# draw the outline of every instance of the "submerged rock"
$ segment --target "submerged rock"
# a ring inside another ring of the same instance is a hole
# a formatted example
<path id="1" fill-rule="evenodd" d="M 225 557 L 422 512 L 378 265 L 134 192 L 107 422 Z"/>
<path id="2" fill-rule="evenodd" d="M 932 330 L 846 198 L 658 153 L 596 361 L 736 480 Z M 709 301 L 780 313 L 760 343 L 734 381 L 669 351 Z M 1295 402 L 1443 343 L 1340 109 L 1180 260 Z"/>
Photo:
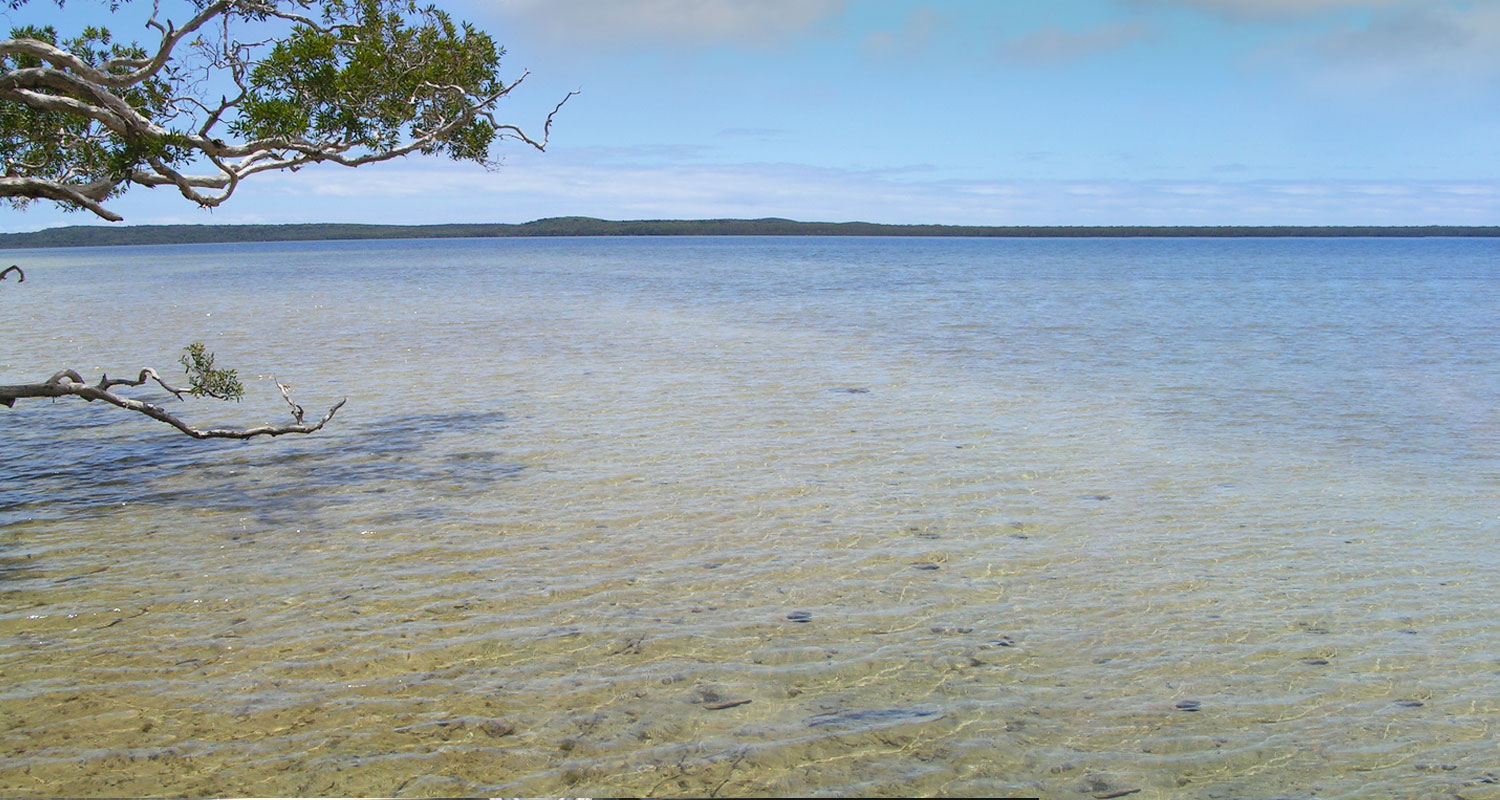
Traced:
<path id="1" fill-rule="evenodd" d="M 489 720 L 478 725 L 478 729 L 484 734 L 493 738 L 500 738 L 514 734 L 516 730 L 516 725 L 504 720 Z"/>
<path id="2" fill-rule="evenodd" d="M 943 718 L 936 710 L 903 708 L 887 708 L 885 709 L 873 709 L 851 710 L 813 715 L 804 720 L 808 727 L 821 727 L 850 724 L 899 722 L 921 720 L 930 721 Z"/>

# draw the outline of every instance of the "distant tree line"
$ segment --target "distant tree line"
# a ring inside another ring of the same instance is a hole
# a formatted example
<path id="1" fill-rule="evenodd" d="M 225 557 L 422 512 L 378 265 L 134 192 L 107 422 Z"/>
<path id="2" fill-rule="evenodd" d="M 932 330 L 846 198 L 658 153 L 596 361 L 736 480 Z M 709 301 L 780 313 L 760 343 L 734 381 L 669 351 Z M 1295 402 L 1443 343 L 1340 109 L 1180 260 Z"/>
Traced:
<path id="1" fill-rule="evenodd" d="M 779 218 L 741 219 L 612 221 L 586 217 L 554 217 L 521 224 L 376 225 L 326 223 L 273 225 L 70 226 L 17 234 L 0 234 L 0 248 L 27 248 L 276 241 L 587 236 L 897 236 L 1051 238 L 1166 237 L 1500 237 L 1500 226 L 999 226 L 899 225 L 858 222 L 802 222 Z"/>

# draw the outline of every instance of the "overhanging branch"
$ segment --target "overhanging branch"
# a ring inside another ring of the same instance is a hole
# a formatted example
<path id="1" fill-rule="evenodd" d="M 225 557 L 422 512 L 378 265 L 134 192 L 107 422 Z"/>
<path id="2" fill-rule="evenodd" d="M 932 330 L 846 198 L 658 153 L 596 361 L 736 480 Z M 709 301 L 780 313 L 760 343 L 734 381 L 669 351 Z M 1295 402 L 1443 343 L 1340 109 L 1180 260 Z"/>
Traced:
<path id="1" fill-rule="evenodd" d="M 112 390 L 118 386 L 137 387 L 153 381 L 180 400 L 187 391 L 167 385 L 153 369 L 142 369 L 136 379 L 112 379 L 102 375 L 98 383 L 90 385 L 75 370 L 62 370 L 40 384 L 0 385 L 0 405 L 12 408 L 19 399 L 79 397 L 89 402 L 99 400 L 129 411 L 137 412 L 169 425 L 196 439 L 222 438 L 243 440 L 261 436 L 273 437 L 288 434 L 308 434 L 320 430 L 346 402 L 344 398 L 330 408 L 322 418 L 313 424 L 304 420 L 301 407 L 292 402 L 286 387 L 278 382 L 282 395 L 293 408 L 294 423 L 275 425 L 269 424 L 240 429 L 220 428 L 196 428 L 157 405 L 116 393 Z"/>
<path id="2" fill-rule="evenodd" d="M 19 106 L 19 112 L 57 120 L 27 133 L 29 143 L 5 160 L 0 195 L 22 206 L 29 199 L 46 199 L 117 222 L 122 217 L 104 207 L 106 200 L 131 184 L 172 187 L 198 206 L 213 207 L 229 199 L 241 181 L 255 173 L 289 170 L 320 162 L 356 167 L 417 153 L 440 154 L 493 167 L 487 151 L 491 143 L 510 140 L 545 150 L 555 115 L 576 92 L 569 92 L 544 119 L 540 139 L 495 117 L 496 104 L 527 77 L 507 83 L 498 77 L 499 50 L 484 33 L 453 25 L 444 12 L 396 0 L 192 0 L 185 24 L 174 25 L 155 1 L 147 26 L 160 38 L 156 43 L 96 53 L 109 39 L 96 30 L 71 43 L 20 37 L 0 41 L 0 104 Z M 259 41 L 238 40 L 230 28 L 246 22 L 258 33 L 265 22 L 278 20 L 285 25 Z M 283 46 L 306 35 L 333 55 L 314 57 Z M 232 83 L 232 92 L 213 101 L 201 95 L 216 75 Z M 329 96 L 317 88 L 329 68 L 348 89 Z"/>
<path id="3" fill-rule="evenodd" d="M 84 192 L 93 192 L 98 184 L 76 185 L 43 179 L 17 176 L 18 177 L 0 177 L 0 197 L 44 198 L 86 209 L 106 220 L 116 222 L 123 220 L 123 217 L 107 209 L 99 202 Z"/>

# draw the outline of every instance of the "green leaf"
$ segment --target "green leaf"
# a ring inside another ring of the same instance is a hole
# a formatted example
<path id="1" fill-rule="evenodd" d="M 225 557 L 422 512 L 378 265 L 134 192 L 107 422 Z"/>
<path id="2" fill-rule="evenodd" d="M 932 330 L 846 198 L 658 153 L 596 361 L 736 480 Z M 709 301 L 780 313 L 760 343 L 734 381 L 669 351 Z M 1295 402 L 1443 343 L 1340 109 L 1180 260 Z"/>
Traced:
<path id="1" fill-rule="evenodd" d="M 190 385 L 189 393 L 196 397 L 208 396 L 223 400 L 239 401 L 243 396 L 243 386 L 237 377 L 236 371 L 232 369 L 220 369 L 214 367 L 214 354 L 206 351 L 205 345 L 201 342 L 193 342 L 186 347 L 184 353 L 179 359 L 189 379 Z"/>

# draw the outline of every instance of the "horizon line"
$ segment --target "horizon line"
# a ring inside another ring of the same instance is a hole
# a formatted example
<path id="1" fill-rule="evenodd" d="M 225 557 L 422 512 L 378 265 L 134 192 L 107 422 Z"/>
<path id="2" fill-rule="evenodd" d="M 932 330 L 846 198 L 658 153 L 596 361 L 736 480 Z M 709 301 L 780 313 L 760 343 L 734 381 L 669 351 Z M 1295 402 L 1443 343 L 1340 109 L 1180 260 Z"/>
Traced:
<path id="1" fill-rule="evenodd" d="M 1500 225 L 960 225 L 940 223 L 896 223 L 801 221 L 781 217 L 611 220 L 582 216 L 544 217 L 523 223 L 432 223 L 416 224 L 309 222 L 287 223 L 188 223 L 61 226 L 26 232 L 0 234 L 0 248 L 11 249 L 89 246 L 338 240 L 469 238 L 713 236 L 873 236 L 1007 238 L 1327 238 L 1380 237 L 1398 238 L 1449 237 L 1500 238 Z"/>

